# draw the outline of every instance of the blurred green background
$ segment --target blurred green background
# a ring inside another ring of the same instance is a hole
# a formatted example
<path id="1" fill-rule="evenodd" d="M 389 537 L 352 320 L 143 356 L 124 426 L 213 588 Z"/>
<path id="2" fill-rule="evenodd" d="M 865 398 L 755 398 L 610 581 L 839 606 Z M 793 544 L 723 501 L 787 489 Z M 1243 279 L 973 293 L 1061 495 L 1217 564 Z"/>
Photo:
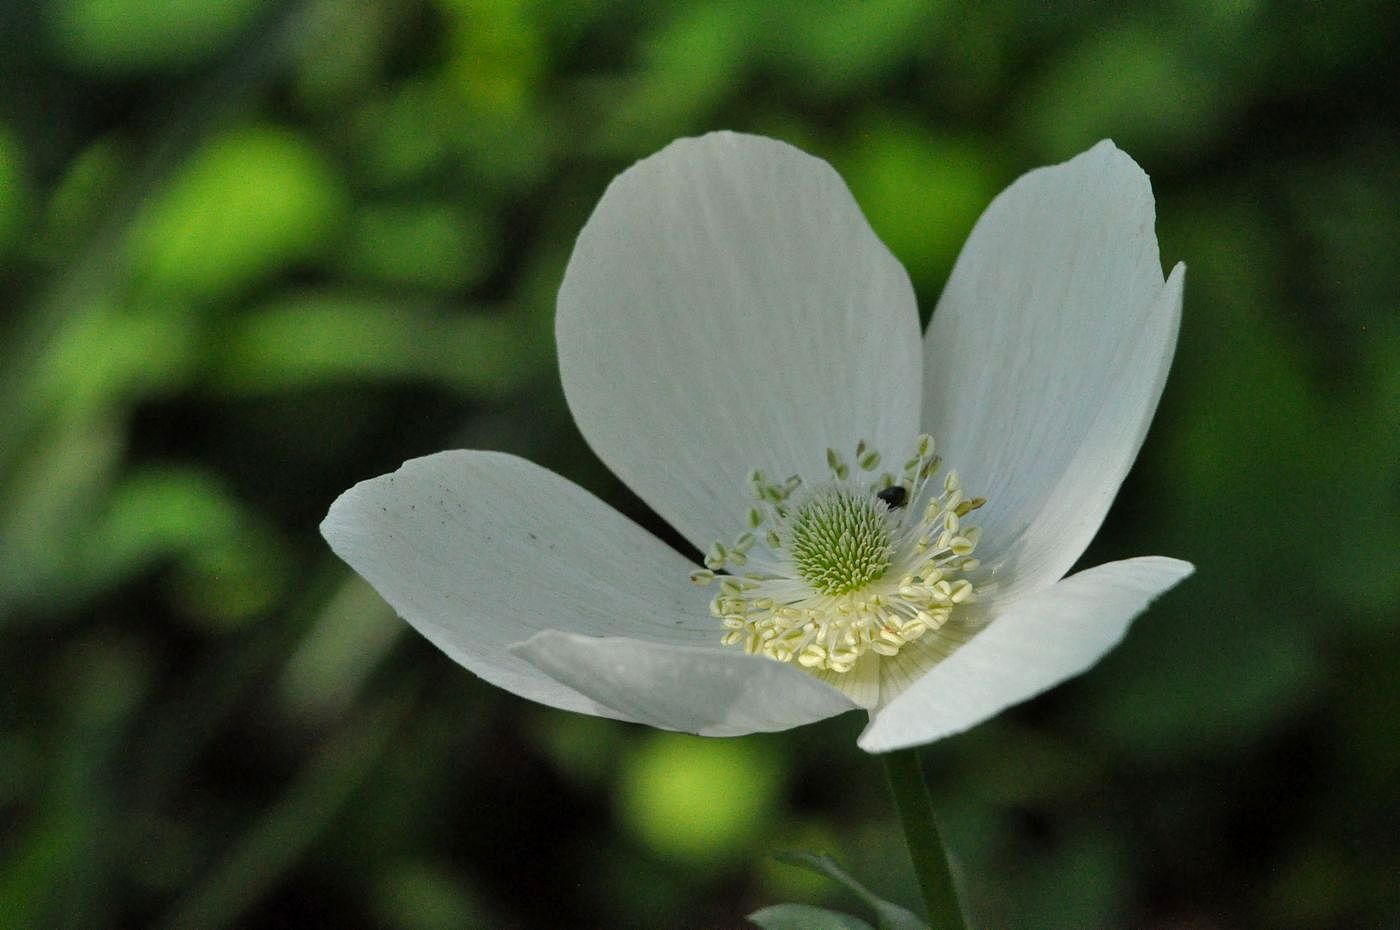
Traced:
<path id="1" fill-rule="evenodd" d="M 754 907 L 790 899 L 856 909 L 837 889 L 764 857 L 775 846 L 830 851 L 883 895 L 918 900 L 876 760 L 855 749 L 855 715 L 780 735 L 714 742 L 562 714 L 488 688 L 421 641 L 329 553 L 315 527 L 335 494 L 408 458 L 452 446 L 509 450 L 547 464 L 664 532 L 588 452 L 564 408 L 553 356 L 552 303 L 573 238 L 613 174 L 676 137 L 725 126 L 784 138 L 832 161 L 914 281 L 927 314 L 978 211 L 1012 178 L 1111 136 L 1153 175 L 1164 261 L 1189 263 L 1185 320 L 1176 363 L 1145 450 L 1085 563 L 1156 552 L 1192 559 L 1199 573 L 1137 623 L 1127 643 L 1086 677 L 923 754 L 979 926 L 1206 930 L 1400 927 L 1400 627 L 1400 287 L 1396 267 L 1400 166 L 1396 5 L 1181 1 L 1153 3 L 661 2 L 438 0 L 55 0 L 0 5 L 0 927 L 732 928 Z"/>

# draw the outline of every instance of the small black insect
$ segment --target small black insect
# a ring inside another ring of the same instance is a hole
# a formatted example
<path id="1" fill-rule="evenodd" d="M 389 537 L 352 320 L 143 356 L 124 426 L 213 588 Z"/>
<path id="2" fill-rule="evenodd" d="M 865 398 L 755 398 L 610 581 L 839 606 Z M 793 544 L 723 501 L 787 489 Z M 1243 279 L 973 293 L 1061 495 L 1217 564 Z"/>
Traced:
<path id="1" fill-rule="evenodd" d="M 906 489 L 900 485 L 893 485 L 877 492 L 876 496 L 887 504 L 888 508 L 892 510 L 901 508 L 906 505 L 908 496 Z"/>

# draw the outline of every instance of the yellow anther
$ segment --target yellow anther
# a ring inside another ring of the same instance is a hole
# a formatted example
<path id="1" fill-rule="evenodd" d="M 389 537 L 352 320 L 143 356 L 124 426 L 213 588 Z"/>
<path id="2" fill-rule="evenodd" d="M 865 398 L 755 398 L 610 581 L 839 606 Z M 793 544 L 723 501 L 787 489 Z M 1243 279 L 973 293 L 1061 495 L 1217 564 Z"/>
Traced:
<path id="1" fill-rule="evenodd" d="M 748 566 L 747 574 L 719 576 L 720 592 L 709 607 L 722 626 L 722 642 L 777 661 L 793 662 L 812 671 L 843 676 L 862 664 L 862 657 L 889 659 L 951 621 L 957 605 L 977 598 L 981 582 L 967 576 L 982 565 L 973 555 L 981 532 L 963 519 L 986 502 L 981 498 L 965 498 L 959 476 L 950 470 L 936 486 L 930 482 L 941 466 L 931 437 L 921 435 L 899 474 L 876 474 L 883 456 L 862 440 L 850 460 L 834 449 L 827 451 L 828 482 L 808 486 L 799 475 L 774 483 L 758 470 L 749 475 L 754 503 L 746 512 L 746 531 L 729 544 L 716 543 L 706 554 L 705 566 L 690 575 L 697 585 L 716 580 L 716 573 Z M 853 478 L 849 461 L 863 474 Z M 897 485 L 903 494 L 888 493 Z"/>

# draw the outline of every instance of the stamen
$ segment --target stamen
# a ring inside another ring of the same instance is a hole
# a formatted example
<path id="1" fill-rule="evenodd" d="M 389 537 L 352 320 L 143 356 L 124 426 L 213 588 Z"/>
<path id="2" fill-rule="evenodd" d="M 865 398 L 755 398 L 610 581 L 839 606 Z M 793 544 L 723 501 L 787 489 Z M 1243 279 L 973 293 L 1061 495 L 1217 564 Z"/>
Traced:
<path id="1" fill-rule="evenodd" d="M 723 642 L 778 661 L 793 662 L 839 685 L 858 666 L 864 670 L 851 680 L 853 689 L 869 686 L 870 663 L 890 659 L 949 624 L 957 608 L 991 587 L 964 576 L 978 571 L 982 563 L 972 556 L 980 540 L 980 528 L 966 523 L 965 517 L 985 504 L 985 498 L 965 498 L 958 472 L 949 470 L 938 485 L 929 486 L 942 465 L 931 436 L 921 434 L 899 472 L 870 477 L 882 460 L 881 454 L 862 439 L 852 457 L 865 478 L 854 478 L 847 459 L 835 449 L 827 449 L 828 482 L 809 485 L 798 474 L 774 483 L 758 470 L 751 473 L 748 486 L 755 502 L 746 513 L 747 529 L 730 544 L 716 542 L 705 557 L 706 569 L 693 572 L 690 579 L 701 586 L 719 578 L 720 587 L 709 608 L 724 626 Z M 742 577 L 715 573 L 749 566 Z M 945 656 L 950 648 L 946 643 L 925 653 Z M 900 658 L 899 675 L 907 675 L 913 666 Z"/>

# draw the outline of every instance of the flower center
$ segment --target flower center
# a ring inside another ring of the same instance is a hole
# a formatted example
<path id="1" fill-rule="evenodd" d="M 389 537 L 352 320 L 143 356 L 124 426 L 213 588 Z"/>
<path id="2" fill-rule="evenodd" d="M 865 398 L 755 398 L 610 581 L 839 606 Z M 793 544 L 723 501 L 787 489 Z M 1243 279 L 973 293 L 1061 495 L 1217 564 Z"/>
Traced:
<path id="1" fill-rule="evenodd" d="M 974 599 L 980 589 L 968 576 L 980 567 L 973 555 L 981 530 L 963 520 L 986 501 L 965 498 L 957 472 L 948 471 L 941 482 L 933 480 L 942 463 L 925 434 L 899 473 L 875 474 L 882 456 L 862 442 L 855 449 L 856 472 L 835 450 L 828 450 L 829 480 L 813 485 L 796 475 L 776 484 L 757 471 L 749 477 L 754 503 L 748 514 L 748 529 L 729 545 L 715 543 L 705 558 L 706 569 L 691 573 L 696 584 L 720 583 L 710 611 L 727 627 L 722 642 L 780 661 L 793 661 L 844 688 L 853 669 L 876 670 L 872 663 L 922 649 L 921 657 L 899 663 L 904 675 L 943 656 L 953 647 L 937 651 L 927 637 L 947 624 L 958 605 Z"/>
<path id="2" fill-rule="evenodd" d="M 886 518 L 888 508 L 875 497 L 844 486 L 837 486 L 819 492 L 798 508 L 791 535 L 791 547 L 793 562 L 799 576 L 821 594 L 838 595 L 859 589 L 884 575 L 889 566 L 893 548 L 891 529 Z"/>

